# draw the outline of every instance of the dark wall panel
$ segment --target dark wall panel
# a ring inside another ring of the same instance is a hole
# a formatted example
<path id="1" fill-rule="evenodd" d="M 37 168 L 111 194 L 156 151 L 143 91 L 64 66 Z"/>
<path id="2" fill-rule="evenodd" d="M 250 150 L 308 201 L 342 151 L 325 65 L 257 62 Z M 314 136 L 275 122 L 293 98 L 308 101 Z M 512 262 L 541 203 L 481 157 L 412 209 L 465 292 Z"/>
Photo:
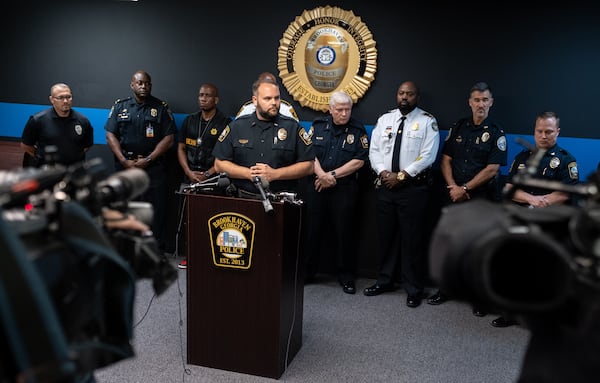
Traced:
<path id="1" fill-rule="evenodd" d="M 153 77 L 155 95 L 167 100 L 176 114 L 195 111 L 197 86 L 204 81 L 216 82 L 221 92 L 221 109 L 233 115 L 241 103 L 249 98 L 251 84 L 258 73 L 266 70 L 277 72 L 277 49 L 283 33 L 290 23 L 306 9 L 330 5 L 353 11 L 372 31 L 378 50 L 378 67 L 375 80 L 353 113 L 367 124 L 374 124 L 378 115 L 394 106 L 396 88 L 401 80 L 415 79 L 423 89 L 422 106 L 437 116 L 442 128 L 446 128 L 455 120 L 470 113 L 466 101 L 469 87 L 476 81 L 487 80 L 495 91 L 496 104 L 491 111 L 510 133 L 531 134 L 534 114 L 543 109 L 555 110 L 562 116 L 564 136 L 598 138 L 597 129 L 591 129 L 598 92 L 598 81 L 600 24 L 596 21 L 597 6 L 578 2 L 527 11 L 507 5 L 456 4 L 439 6 L 426 3 L 400 2 L 392 7 L 374 2 L 333 1 L 325 3 L 312 1 L 257 4 L 222 1 L 212 3 L 192 1 L 68 1 L 31 5 L 25 2 L 11 6 L 12 11 L 4 14 L 0 29 L 4 38 L 2 63 L 3 85 L 0 89 L 0 102 L 46 104 L 49 86 L 62 80 L 73 87 L 77 106 L 108 108 L 116 98 L 128 96 L 130 75 L 138 68 L 147 69 Z M 311 120 L 320 114 L 294 103 L 302 120 Z M 283 97 L 291 101 L 290 95 L 283 89 Z"/>

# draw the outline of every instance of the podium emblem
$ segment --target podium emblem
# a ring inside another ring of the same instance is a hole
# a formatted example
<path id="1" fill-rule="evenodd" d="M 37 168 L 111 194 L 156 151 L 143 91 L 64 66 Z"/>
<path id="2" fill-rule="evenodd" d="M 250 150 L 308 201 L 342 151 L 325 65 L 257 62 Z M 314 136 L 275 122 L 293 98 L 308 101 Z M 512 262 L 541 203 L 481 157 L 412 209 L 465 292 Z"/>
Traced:
<path id="1" fill-rule="evenodd" d="M 226 212 L 213 216 L 208 221 L 208 225 L 214 266 L 242 269 L 249 269 L 251 265 L 255 230 L 255 223 L 249 218 L 241 214 L 230 212 Z"/>

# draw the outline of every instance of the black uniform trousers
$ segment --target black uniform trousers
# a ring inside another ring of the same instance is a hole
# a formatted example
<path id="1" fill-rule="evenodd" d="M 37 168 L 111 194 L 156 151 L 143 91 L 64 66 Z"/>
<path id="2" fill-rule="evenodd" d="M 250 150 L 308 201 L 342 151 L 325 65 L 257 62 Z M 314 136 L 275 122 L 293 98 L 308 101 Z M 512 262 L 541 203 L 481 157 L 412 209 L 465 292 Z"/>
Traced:
<path id="1" fill-rule="evenodd" d="M 356 266 L 357 231 L 355 223 L 357 206 L 358 184 L 357 179 L 339 180 L 337 186 L 318 192 L 314 189 L 313 178 L 311 177 L 305 191 L 304 197 L 305 213 L 304 221 L 305 239 L 303 246 L 304 252 L 306 278 L 314 277 L 319 269 L 320 258 L 326 250 L 330 250 L 335 257 L 337 276 L 340 283 L 344 283 L 355 280 Z"/>
<path id="2" fill-rule="evenodd" d="M 410 184 L 391 189 L 382 186 L 376 190 L 376 219 L 378 228 L 379 248 L 381 252 L 380 266 L 378 271 L 377 282 L 380 286 L 393 284 L 398 261 L 400 261 L 401 274 L 407 294 L 421 294 L 424 289 L 424 275 L 423 270 L 426 259 L 426 248 L 423 243 L 426 218 L 426 210 L 429 197 L 429 187 L 425 184 Z"/>

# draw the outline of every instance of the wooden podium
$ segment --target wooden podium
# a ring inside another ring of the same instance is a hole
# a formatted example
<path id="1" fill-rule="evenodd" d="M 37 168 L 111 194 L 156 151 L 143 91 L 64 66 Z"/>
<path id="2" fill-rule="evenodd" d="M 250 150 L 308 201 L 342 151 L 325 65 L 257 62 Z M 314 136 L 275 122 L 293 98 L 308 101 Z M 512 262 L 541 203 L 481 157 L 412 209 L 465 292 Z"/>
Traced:
<path id="1" fill-rule="evenodd" d="M 269 214 L 265 212 L 261 201 L 200 194 L 187 194 L 187 201 L 187 308 L 187 363 L 278 379 L 300 349 L 302 341 L 303 299 L 303 264 L 298 250 L 301 213 L 301 207 L 289 203 L 273 202 L 274 211 Z"/>

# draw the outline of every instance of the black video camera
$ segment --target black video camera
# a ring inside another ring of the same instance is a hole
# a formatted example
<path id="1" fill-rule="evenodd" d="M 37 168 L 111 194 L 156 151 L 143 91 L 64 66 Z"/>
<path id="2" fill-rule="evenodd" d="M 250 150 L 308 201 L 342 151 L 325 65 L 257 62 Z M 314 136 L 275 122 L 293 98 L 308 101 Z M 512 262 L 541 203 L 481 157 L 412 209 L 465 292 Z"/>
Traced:
<path id="1" fill-rule="evenodd" d="M 57 165 L 41 168 L 30 168 L 0 173 L 0 242 L 2 250 L 0 273 L 4 294 L 0 294 L 0 308 L 6 315 L 1 317 L 2 331 L 0 335 L 0 380 L 42 382 L 78 382 L 96 369 L 134 355 L 131 345 L 135 280 L 143 278 L 152 278 L 155 292 L 160 295 L 177 277 L 176 270 L 160 252 L 151 232 L 131 229 L 108 229 L 104 217 L 107 209 L 120 211 L 125 218 L 131 215 L 151 217 L 151 205 L 136 210 L 128 208 L 130 201 L 145 191 L 150 181 L 143 170 L 130 169 L 107 176 L 100 159 L 96 159 L 68 167 Z M 137 213 L 146 209 L 150 212 Z"/>
<path id="2" fill-rule="evenodd" d="M 456 298 L 485 307 L 491 312 L 497 312 L 517 318 L 527 327 L 534 328 L 551 320 L 562 325 L 576 325 L 588 303 L 599 298 L 600 288 L 600 210 L 599 197 L 600 179 L 597 174 L 592 175 L 588 182 L 575 185 L 568 185 L 537 179 L 523 173 L 514 177 L 511 183 L 515 188 L 526 186 L 558 190 L 582 197 L 577 204 L 565 205 L 554 205 L 542 208 L 527 208 L 511 202 L 495 203 L 484 200 L 477 200 L 449 206 L 445 208 L 432 237 L 430 248 L 430 271 L 432 279 L 440 285 L 441 290 Z"/>

